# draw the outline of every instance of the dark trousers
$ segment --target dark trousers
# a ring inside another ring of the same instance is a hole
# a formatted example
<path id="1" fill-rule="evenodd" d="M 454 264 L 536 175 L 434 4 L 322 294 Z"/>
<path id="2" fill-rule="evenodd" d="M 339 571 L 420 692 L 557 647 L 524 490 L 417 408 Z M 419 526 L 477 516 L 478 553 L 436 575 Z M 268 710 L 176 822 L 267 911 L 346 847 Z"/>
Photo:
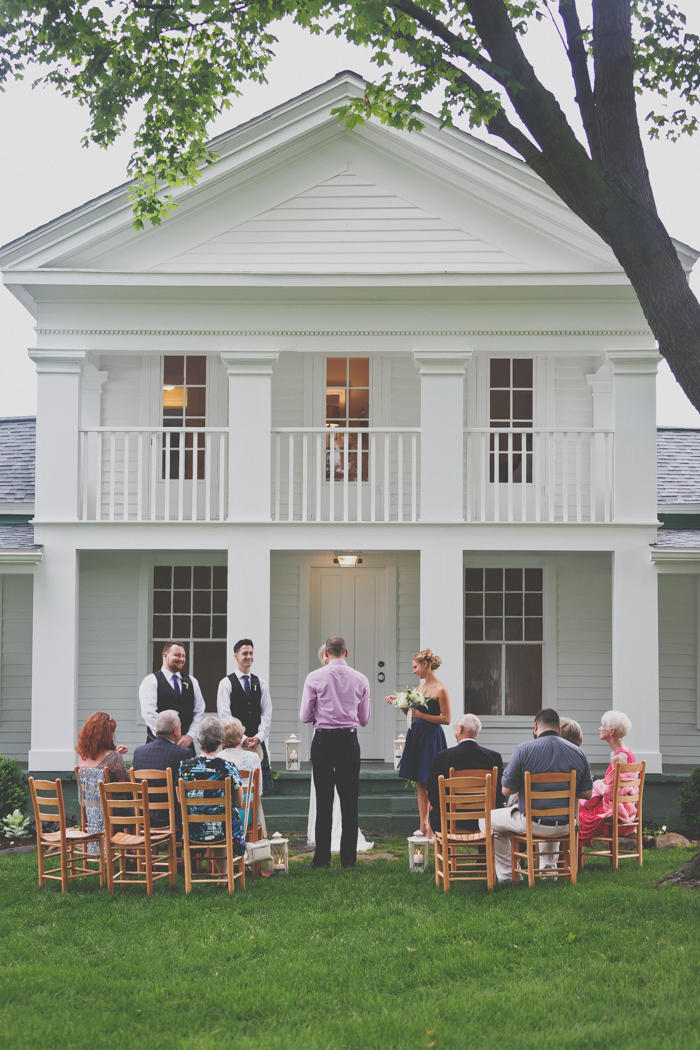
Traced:
<path id="1" fill-rule="evenodd" d="M 316 845 L 313 866 L 322 866 L 330 864 L 334 788 L 337 788 L 341 806 L 342 830 L 340 853 L 341 864 L 345 866 L 355 864 L 357 851 L 359 782 L 361 755 L 356 730 L 317 730 L 314 735 L 311 748 L 311 756 L 317 808 L 316 825 Z"/>

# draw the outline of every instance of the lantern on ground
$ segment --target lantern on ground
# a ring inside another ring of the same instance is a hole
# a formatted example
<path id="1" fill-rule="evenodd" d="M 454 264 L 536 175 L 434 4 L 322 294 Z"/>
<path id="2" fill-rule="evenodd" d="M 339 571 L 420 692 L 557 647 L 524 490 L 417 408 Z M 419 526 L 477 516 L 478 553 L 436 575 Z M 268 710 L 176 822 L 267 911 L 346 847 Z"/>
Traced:
<path id="1" fill-rule="evenodd" d="M 270 839 L 273 865 L 273 870 L 275 873 L 288 874 L 289 868 L 288 839 L 282 837 L 279 832 L 275 832 Z"/>
<path id="2" fill-rule="evenodd" d="M 301 739 L 297 734 L 293 733 L 285 740 L 286 754 L 286 767 L 287 771 L 299 771 L 301 766 Z"/>
<path id="3" fill-rule="evenodd" d="M 430 841 L 425 836 L 419 835 L 415 835 L 408 838 L 409 866 L 409 870 L 413 873 L 426 873 L 428 866 Z"/>
<path id="4" fill-rule="evenodd" d="M 403 753 L 405 744 L 406 737 L 405 734 L 400 734 L 394 741 L 394 767 L 395 771 L 398 771 Z"/>

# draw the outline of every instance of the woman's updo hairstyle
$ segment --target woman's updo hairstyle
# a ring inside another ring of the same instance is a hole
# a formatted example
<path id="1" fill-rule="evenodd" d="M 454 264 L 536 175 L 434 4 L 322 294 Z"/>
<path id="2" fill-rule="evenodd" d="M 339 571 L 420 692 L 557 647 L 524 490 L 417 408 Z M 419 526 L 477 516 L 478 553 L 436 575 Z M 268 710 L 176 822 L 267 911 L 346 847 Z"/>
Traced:
<path id="1" fill-rule="evenodd" d="M 441 658 L 434 653 L 430 648 L 425 648 L 418 653 L 413 655 L 413 659 L 418 661 L 427 665 L 430 670 L 435 671 L 440 667 L 442 662 Z"/>

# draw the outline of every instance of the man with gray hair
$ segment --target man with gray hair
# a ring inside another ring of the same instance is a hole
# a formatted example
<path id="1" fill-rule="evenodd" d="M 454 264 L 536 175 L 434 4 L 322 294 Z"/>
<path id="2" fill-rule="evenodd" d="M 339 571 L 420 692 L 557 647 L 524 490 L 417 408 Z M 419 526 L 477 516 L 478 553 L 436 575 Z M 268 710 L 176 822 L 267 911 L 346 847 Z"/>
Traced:
<path id="1" fill-rule="evenodd" d="M 482 728 L 480 719 L 475 715 L 467 713 L 459 717 L 454 727 L 457 746 L 441 750 L 434 759 L 427 784 L 428 797 L 431 805 L 430 822 L 433 831 L 441 831 L 441 820 L 439 800 L 439 775 L 449 779 L 450 768 L 454 768 L 456 772 L 466 770 L 491 770 L 497 766 L 498 774 L 496 797 L 496 808 L 502 806 L 501 781 L 503 766 L 501 754 L 477 744 L 477 737 Z M 478 823 L 474 821 L 464 821 L 464 831 L 479 831 Z"/>
<path id="2" fill-rule="evenodd" d="M 171 708 L 157 713 L 155 720 L 156 735 L 155 739 L 135 749 L 133 757 L 133 770 L 164 770 L 171 768 L 174 788 L 177 784 L 181 760 L 190 757 L 189 749 L 184 750 L 178 743 L 181 736 L 181 726 L 179 713 Z M 151 825 L 168 824 L 167 810 L 152 810 L 151 815 Z M 154 802 L 165 801 L 167 796 L 160 793 L 151 793 Z M 180 807 L 176 804 L 176 820 L 180 823 Z M 165 778 L 162 783 L 153 781 L 154 789 L 165 784 Z"/>

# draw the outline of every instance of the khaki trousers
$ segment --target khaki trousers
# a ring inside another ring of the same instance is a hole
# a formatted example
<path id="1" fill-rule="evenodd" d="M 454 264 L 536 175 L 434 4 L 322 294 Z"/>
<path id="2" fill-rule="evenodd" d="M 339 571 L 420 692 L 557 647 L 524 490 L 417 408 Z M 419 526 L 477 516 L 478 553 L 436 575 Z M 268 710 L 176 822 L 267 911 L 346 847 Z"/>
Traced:
<path id="1" fill-rule="evenodd" d="M 510 882 L 512 878 L 511 853 L 511 835 L 515 833 L 524 834 L 527 827 L 525 817 L 516 807 L 506 809 L 492 810 L 491 815 L 491 824 L 494 840 L 497 880 L 501 883 Z M 568 825 L 549 826 L 533 822 L 532 827 L 533 833 L 539 836 L 557 839 L 568 833 Z M 557 854 L 539 856 L 539 868 L 556 866 Z M 484 820 L 479 825 L 484 831 Z"/>

